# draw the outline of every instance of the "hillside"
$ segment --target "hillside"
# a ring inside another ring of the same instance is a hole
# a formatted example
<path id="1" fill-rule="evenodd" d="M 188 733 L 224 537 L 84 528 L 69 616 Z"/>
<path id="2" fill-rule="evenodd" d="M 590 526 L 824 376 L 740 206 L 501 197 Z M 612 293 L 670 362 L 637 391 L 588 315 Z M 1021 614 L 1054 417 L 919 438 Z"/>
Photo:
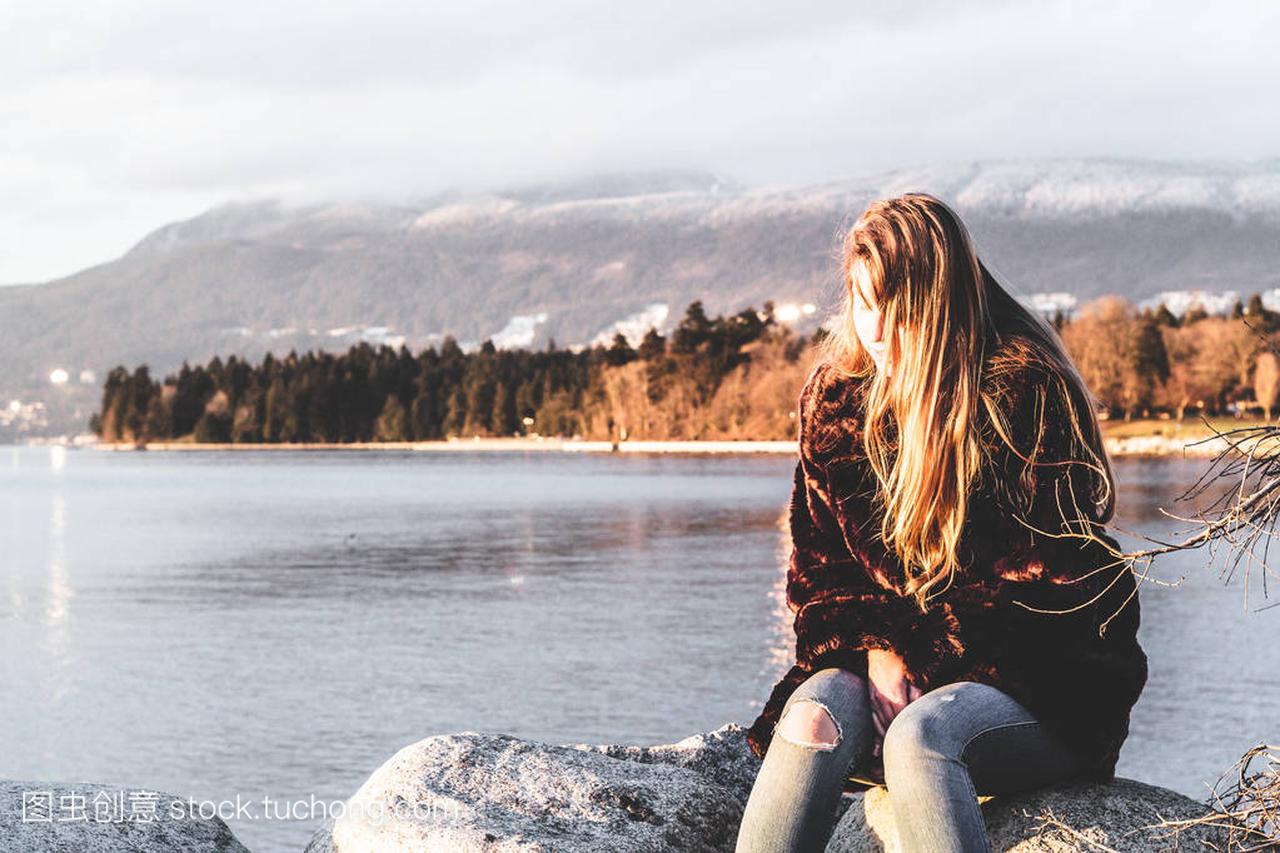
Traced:
<path id="1" fill-rule="evenodd" d="M 148 363 L 159 378 L 183 362 L 234 353 L 257 360 L 268 350 L 343 349 L 360 339 L 419 349 L 453 335 L 468 349 L 491 337 L 499 347 L 581 344 L 624 330 L 638 338 L 650 324 L 669 329 L 689 302 L 702 298 L 709 312 L 729 312 L 772 299 L 777 305 L 814 303 L 818 311 L 799 315 L 802 328 L 819 321 L 838 293 L 834 263 L 837 232 L 873 197 L 911 190 L 930 191 L 954 203 L 970 225 L 983 256 L 1015 289 L 1027 294 L 1063 291 L 1082 299 L 1118 292 L 1138 301 L 1164 291 L 1193 288 L 1248 293 L 1280 287 L 1280 160 L 1249 164 L 1065 160 L 944 164 L 801 187 L 744 187 L 698 173 L 615 176 L 473 196 L 450 196 L 396 204 L 373 203 L 288 207 L 269 200 L 228 206 L 156 230 L 120 258 L 46 284 L 0 288 L 0 399 L 47 400 L 55 418 L 88 417 L 110 367 Z M 67 369 L 72 381 L 55 388 L 47 380 L 54 368 Z"/>

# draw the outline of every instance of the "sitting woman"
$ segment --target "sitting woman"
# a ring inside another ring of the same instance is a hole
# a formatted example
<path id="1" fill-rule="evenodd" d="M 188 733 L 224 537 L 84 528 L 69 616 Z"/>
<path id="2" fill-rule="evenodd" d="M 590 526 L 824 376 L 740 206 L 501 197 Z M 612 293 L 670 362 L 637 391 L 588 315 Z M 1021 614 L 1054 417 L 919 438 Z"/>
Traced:
<path id="1" fill-rule="evenodd" d="M 845 237 L 845 306 L 799 396 L 799 451 L 790 510 L 792 549 L 786 586 L 796 634 L 795 665 L 781 678 L 747 736 L 752 749 L 763 761 L 742 818 L 737 851 L 821 851 L 832 833 L 840 794 L 880 783 L 887 787 L 903 851 L 989 851 L 979 796 L 1013 793 L 1068 779 L 1110 780 L 1147 672 L 1147 657 L 1137 641 L 1139 602 L 1135 574 L 1104 527 L 1114 513 L 1115 485 L 1091 397 L 1053 327 L 1003 290 L 977 256 L 966 228 L 950 206 L 925 193 L 872 202 Z"/>

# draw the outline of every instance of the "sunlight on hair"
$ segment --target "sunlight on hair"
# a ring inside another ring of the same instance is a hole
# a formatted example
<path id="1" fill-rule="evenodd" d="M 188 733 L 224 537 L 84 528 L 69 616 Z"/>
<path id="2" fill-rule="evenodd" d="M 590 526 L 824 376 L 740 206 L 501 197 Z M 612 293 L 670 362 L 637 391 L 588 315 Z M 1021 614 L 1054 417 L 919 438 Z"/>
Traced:
<path id="1" fill-rule="evenodd" d="M 845 235 L 842 250 L 844 304 L 819 346 L 819 354 L 845 375 L 867 382 L 862 440 L 866 456 L 880 486 L 878 498 L 883 509 L 880 537 L 907 569 L 904 587 L 924 610 L 933 592 L 954 578 L 971 488 L 997 449 L 982 439 L 982 412 L 1002 441 L 1025 465 L 1019 485 L 1028 489 L 1043 461 L 1024 457 L 1015 446 L 1004 409 L 1031 376 L 1044 378 L 1043 387 L 1031 387 L 1043 415 L 1044 393 L 1063 401 L 1075 458 L 1051 464 L 1079 465 L 1085 478 L 1083 493 L 1094 496 L 1090 506 L 1079 507 L 1075 493 L 1070 496 L 1071 512 L 1059 502 L 1062 526 L 1047 535 L 1095 534 L 1114 514 L 1115 479 L 1103 445 L 1093 398 L 1053 327 L 1004 289 L 978 257 L 967 228 L 948 204 L 925 192 L 872 201 Z M 864 279 L 884 316 L 887 370 L 879 371 L 854 329 L 854 279 Z"/>

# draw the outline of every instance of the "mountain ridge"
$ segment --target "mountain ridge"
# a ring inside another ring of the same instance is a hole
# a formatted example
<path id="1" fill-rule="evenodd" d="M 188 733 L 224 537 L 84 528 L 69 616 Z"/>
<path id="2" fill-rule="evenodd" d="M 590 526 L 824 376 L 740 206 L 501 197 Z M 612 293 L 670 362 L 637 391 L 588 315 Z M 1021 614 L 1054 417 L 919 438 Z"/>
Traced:
<path id="1" fill-rule="evenodd" d="M 191 226 L 214 227 L 241 223 L 241 229 L 224 235 L 249 239 L 269 232 L 268 226 L 329 217 L 338 225 L 345 210 L 349 220 L 362 213 L 365 226 L 379 224 L 390 231 L 411 221 L 417 227 L 424 216 L 451 211 L 467 211 L 469 220 L 491 215 L 541 216 L 569 209 L 589 209 L 593 213 L 608 213 L 649 203 L 648 214 L 661 202 L 686 202 L 679 212 L 753 202 L 782 204 L 789 200 L 829 203 L 845 196 L 855 198 L 891 195 L 916 189 L 932 192 L 961 207 L 979 208 L 983 211 L 1061 216 L 1068 213 L 1100 215 L 1137 209 L 1214 209 L 1229 213 L 1258 212 L 1280 216 L 1280 157 L 1247 161 L 1159 161 L 1128 158 L 1071 158 L 961 161 L 895 169 L 887 172 L 798 185 L 780 184 L 753 187 L 737 184 L 710 173 L 675 173 L 668 188 L 644 187 L 642 180 L 630 180 L 629 192 L 602 192 L 590 183 L 544 184 L 468 194 L 452 191 L 414 204 L 365 201 L 292 205 L 270 198 L 225 203 L 187 220 L 167 224 L 144 236 L 125 256 L 157 248 L 164 238 Z M 1070 182 L 1065 187 L 1044 183 L 1046 171 Z M 606 182 L 623 183 L 625 176 L 603 175 Z"/>
<path id="2" fill-rule="evenodd" d="M 359 340 L 420 349 L 452 335 L 467 348 L 492 337 L 499 346 L 583 345 L 621 331 L 634 338 L 648 322 L 670 329 L 690 302 L 700 298 L 710 313 L 729 313 L 766 301 L 813 308 L 790 313 L 805 331 L 814 328 L 838 302 L 838 237 L 870 199 L 910 191 L 930 191 L 957 207 L 986 262 L 1017 293 L 1067 292 L 1081 300 L 1116 292 L 1138 301 L 1172 290 L 1260 292 L 1280 286 L 1280 158 L 1249 161 L 1150 161 L 1119 158 L 959 161 L 919 165 L 813 184 L 746 186 L 711 172 L 681 171 L 611 175 L 474 192 L 446 191 L 411 202 L 348 201 L 295 205 L 265 198 L 234 203 L 153 230 L 120 257 L 46 284 L 0 288 L 0 395 L 48 395 L 50 370 L 92 371 L 97 382 L 114 366 L 147 363 L 156 377 L 217 354 L 258 360 L 267 350 L 344 349 Z"/>

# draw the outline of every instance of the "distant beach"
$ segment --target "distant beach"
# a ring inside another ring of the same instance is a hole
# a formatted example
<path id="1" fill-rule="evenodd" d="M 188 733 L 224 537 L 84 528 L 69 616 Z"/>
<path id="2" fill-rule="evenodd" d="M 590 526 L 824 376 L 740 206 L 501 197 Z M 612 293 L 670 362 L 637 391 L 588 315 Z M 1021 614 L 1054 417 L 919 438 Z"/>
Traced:
<path id="1" fill-rule="evenodd" d="M 796 441 L 758 440 L 663 441 L 659 440 L 592 441 L 550 437 L 518 437 L 498 438 L 474 437 L 432 441 L 320 443 L 233 443 L 149 442 L 144 445 L 130 442 L 101 442 L 83 445 L 105 451 L 287 451 L 307 450 L 392 451 L 542 451 L 608 453 L 722 454 L 730 453 L 793 454 L 797 451 Z M 1180 427 L 1168 427 L 1169 422 L 1129 422 L 1103 425 L 1107 451 L 1112 456 L 1178 456 L 1211 457 L 1224 450 L 1228 443 L 1198 423 Z M 1230 429 L 1225 424 L 1218 429 Z"/>
<path id="2" fill-rule="evenodd" d="M 751 453 L 794 454 L 797 450 L 796 441 L 654 441 L 630 440 L 618 442 L 529 437 L 491 438 L 474 437 L 432 441 L 320 443 L 229 443 L 151 442 L 141 445 L 128 442 L 104 442 L 88 445 L 96 449 L 111 451 L 153 450 L 166 451 L 213 451 L 326 450 L 493 451 L 621 452 L 656 453 Z"/>

